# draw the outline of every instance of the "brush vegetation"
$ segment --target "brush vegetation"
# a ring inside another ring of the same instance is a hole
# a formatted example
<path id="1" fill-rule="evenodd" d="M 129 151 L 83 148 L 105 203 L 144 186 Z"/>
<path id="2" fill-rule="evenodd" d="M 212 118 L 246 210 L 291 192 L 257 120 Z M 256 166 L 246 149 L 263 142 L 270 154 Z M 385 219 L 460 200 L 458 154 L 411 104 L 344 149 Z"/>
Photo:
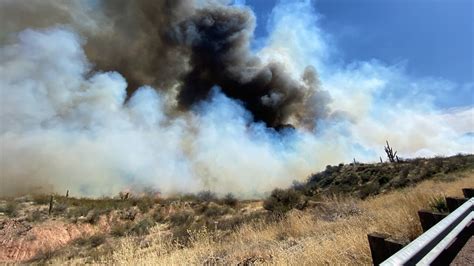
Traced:
<path id="1" fill-rule="evenodd" d="M 417 219 L 417 211 L 421 208 L 446 211 L 445 195 L 456 196 L 461 194 L 461 188 L 474 186 L 474 156 L 459 156 L 445 158 L 401 160 L 397 163 L 357 164 L 328 166 L 325 171 L 310 176 L 306 182 L 297 182 L 290 188 L 273 190 L 265 200 L 239 200 L 231 194 L 220 197 L 208 190 L 194 195 L 186 195 L 164 198 L 156 197 L 149 193 L 145 195 L 94 199 L 67 197 L 53 194 L 53 212 L 48 212 L 50 195 L 36 195 L 13 199 L 3 199 L 0 204 L 0 231 L 13 219 L 31 227 L 40 228 L 52 220 L 73 228 L 89 228 L 87 232 L 53 249 L 42 250 L 32 257 L 22 259 L 23 261 L 62 264 L 66 263 L 143 264 L 245 264 L 272 263 L 297 265 L 302 264 L 367 264 L 371 262 L 366 234 L 374 231 L 390 234 L 398 239 L 412 240 L 422 232 Z"/>

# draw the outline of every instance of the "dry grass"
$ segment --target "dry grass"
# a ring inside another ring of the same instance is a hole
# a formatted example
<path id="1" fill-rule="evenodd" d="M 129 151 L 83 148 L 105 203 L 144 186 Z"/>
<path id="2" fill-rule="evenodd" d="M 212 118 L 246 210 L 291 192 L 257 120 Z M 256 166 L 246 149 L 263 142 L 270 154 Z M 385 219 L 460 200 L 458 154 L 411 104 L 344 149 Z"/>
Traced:
<path id="1" fill-rule="evenodd" d="M 450 182 L 425 181 L 413 188 L 407 188 L 364 200 L 331 198 L 326 206 L 326 210 L 315 208 L 303 211 L 292 210 L 282 219 L 271 222 L 263 221 L 245 224 L 230 233 L 222 231 L 211 231 L 204 228 L 190 233 L 192 238 L 187 246 L 171 242 L 166 226 L 162 225 L 152 228 L 145 244 L 138 242 L 143 240 L 133 236 L 123 237 L 119 242 L 111 254 L 100 258 L 96 263 L 115 264 L 185 265 L 196 264 L 233 264 L 242 263 L 299 265 L 348 264 L 370 264 L 371 260 L 367 240 L 367 234 L 375 231 L 389 234 L 402 239 L 414 239 L 421 231 L 416 212 L 421 208 L 427 208 L 434 197 L 442 195 L 461 196 L 461 187 L 472 187 L 474 183 L 474 170 L 462 174 L 463 178 Z M 81 264 L 81 259 L 67 261 L 57 257 L 52 263 L 64 263 Z M 328 218 L 326 214 L 328 208 L 336 215 Z"/>

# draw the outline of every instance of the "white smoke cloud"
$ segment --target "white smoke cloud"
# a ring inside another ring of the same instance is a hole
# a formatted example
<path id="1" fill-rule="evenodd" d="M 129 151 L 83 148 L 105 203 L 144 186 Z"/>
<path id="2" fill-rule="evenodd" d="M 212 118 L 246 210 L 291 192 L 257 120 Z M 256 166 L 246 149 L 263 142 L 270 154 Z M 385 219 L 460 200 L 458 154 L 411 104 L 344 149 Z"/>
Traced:
<path id="1" fill-rule="evenodd" d="M 473 153 L 472 138 L 465 133 L 474 132 L 474 111 L 472 107 L 450 110 L 436 110 L 432 97 L 420 88 L 430 83 L 410 79 L 399 66 L 387 66 L 378 61 L 358 62 L 345 66 L 333 64 L 330 40 L 317 25 L 317 16 L 309 2 L 283 3 L 274 10 L 271 22 L 272 35 L 260 53 L 265 61 L 280 60 L 298 77 L 306 65 L 314 65 L 320 74 L 322 86 L 333 98 L 330 118 L 320 122 L 314 133 L 299 129 L 278 133 L 252 120 L 251 116 L 239 102 L 227 98 L 216 88 L 209 100 L 198 105 L 189 113 L 177 114 L 169 110 L 171 96 L 144 86 L 125 102 L 127 82 L 118 72 L 94 72 L 82 48 L 85 42 L 73 29 L 62 27 L 22 31 L 0 48 L 0 91 L 1 95 L 0 126 L 1 159 L 0 164 L 0 196 L 35 190 L 62 192 L 68 189 L 74 193 L 87 196 L 112 195 L 124 189 L 154 188 L 166 194 L 178 192 L 196 192 L 207 188 L 220 193 L 231 192 L 244 197 L 260 196 L 275 187 L 289 186 L 294 179 L 301 180 L 328 164 L 351 161 L 353 157 L 360 161 L 377 161 L 383 154 L 383 146 L 386 139 L 404 156 Z"/>
<path id="2" fill-rule="evenodd" d="M 274 8 L 268 28 L 273 32 L 269 37 L 267 45 L 259 51 L 260 55 L 268 61 L 283 61 L 295 73 L 301 71 L 302 66 L 311 65 L 317 66 L 323 88 L 328 91 L 333 99 L 331 106 L 333 114 L 343 114 L 344 119 L 332 121 L 337 124 L 335 135 L 346 135 L 355 146 L 361 147 L 360 154 L 370 155 L 371 160 L 377 159 L 384 142 L 388 139 L 403 157 L 420 156 L 449 155 L 461 152 L 471 154 L 474 150 L 472 138 L 466 134 L 474 131 L 474 110 L 472 106 L 451 110 L 437 108 L 435 103 L 443 94 L 455 92 L 463 87 L 445 80 L 432 78 L 417 79 L 409 77 L 405 72 L 403 64 L 390 66 L 376 60 L 357 62 L 352 62 L 344 66 L 337 57 L 338 52 L 330 36 L 318 27 L 318 17 L 312 1 L 282 1 L 282 3 Z"/>
<path id="3" fill-rule="evenodd" d="M 0 134 L 2 155 L 1 166 L 1 194 L 36 189 L 63 191 L 67 189 L 85 195 L 113 194 L 125 188 L 135 188 L 151 187 L 164 193 L 183 192 L 195 192 L 205 189 L 211 189 L 220 193 L 233 192 L 242 196 L 260 195 L 274 186 L 288 186 L 293 179 L 304 177 L 314 169 L 319 167 L 317 151 L 320 145 L 311 134 L 302 132 L 280 135 L 261 124 L 253 124 L 250 115 L 238 102 L 228 99 L 217 90 L 209 101 L 197 106 L 192 113 L 172 118 L 167 114 L 165 97 L 149 87 L 142 87 L 125 103 L 126 80 L 117 72 L 90 73 L 90 66 L 81 47 L 82 41 L 79 36 L 64 28 L 52 28 L 38 31 L 28 30 L 20 32 L 16 43 L 2 47 L 0 57 L 2 64 L 0 69 L 2 102 Z"/>

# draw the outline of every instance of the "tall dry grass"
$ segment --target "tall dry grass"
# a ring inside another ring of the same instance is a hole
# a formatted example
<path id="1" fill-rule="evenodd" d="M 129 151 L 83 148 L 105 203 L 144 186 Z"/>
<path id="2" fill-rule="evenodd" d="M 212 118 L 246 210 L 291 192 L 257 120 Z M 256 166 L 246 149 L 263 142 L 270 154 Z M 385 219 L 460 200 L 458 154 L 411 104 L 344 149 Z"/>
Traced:
<path id="1" fill-rule="evenodd" d="M 138 243 L 133 237 L 123 238 L 112 255 L 100 259 L 97 263 L 114 264 L 174 265 L 207 264 L 235 264 L 243 262 L 260 264 L 312 265 L 371 264 L 371 259 L 367 239 L 367 234 L 375 231 L 390 234 L 394 237 L 411 240 L 422 232 L 418 221 L 417 212 L 420 208 L 427 208 L 434 197 L 447 195 L 460 196 L 462 187 L 472 187 L 474 183 L 474 170 L 463 174 L 462 178 L 449 182 L 425 181 L 414 187 L 392 192 L 362 201 L 351 199 L 328 198 L 330 209 L 334 215 L 328 216 L 316 210 L 292 211 L 282 220 L 271 222 L 256 222 L 242 226 L 231 233 L 216 231 L 211 232 L 204 229 L 192 233 L 190 244 L 184 247 L 172 242 L 162 227 L 154 227 L 146 245 Z M 58 263 L 65 263 L 65 260 L 57 260 Z M 69 261 L 69 263 L 80 263 L 80 261 Z"/>

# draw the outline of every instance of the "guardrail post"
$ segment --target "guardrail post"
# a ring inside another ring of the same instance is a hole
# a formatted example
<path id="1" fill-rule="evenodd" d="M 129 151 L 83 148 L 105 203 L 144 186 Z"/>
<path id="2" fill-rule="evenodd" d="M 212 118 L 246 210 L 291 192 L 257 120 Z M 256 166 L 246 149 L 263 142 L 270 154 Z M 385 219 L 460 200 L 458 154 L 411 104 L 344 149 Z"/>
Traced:
<path id="1" fill-rule="evenodd" d="M 419 219 L 424 233 L 437 223 L 447 216 L 447 214 L 440 213 L 438 212 L 434 212 L 426 210 L 419 210 L 418 213 Z"/>
<path id="2" fill-rule="evenodd" d="M 464 188 L 462 189 L 464 197 L 468 199 L 472 198 L 473 196 L 474 198 L 474 188 Z"/>
<path id="3" fill-rule="evenodd" d="M 385 246 L 385 240 L 388 236 L 388 235 L 376 233 L 370 233 L 372 234 L 368 234 L 369 247 L 370 247 L 372 259 L 374 265 L 378 265 L 390 256 L 388 255 L 387 250 Z"/>
<path id="4" fill-rule="evenodd" d="M 455 210 L 467 201 L 469 199 L 457 197 L 445 197 L 447 207 L 449 211 L 449 212 L 453 212 Z"/>
<path id="5" fill-rule="evenodd" d="M 370 247 L 372 259 L 374 265 L 378 265 L 385 260 L 400 250 L 405 244 L 405 243 L 395 240 L 389 238 L 390 236 L 386 234 L 379 233 L 373 232 L 375 233 L 368 234 L 369 247 Z"/>
<path id="6" fill-rule="evenodd" d="M 387 248 L 389 256 L 391 256 L 397 252 L 404 247 L 407 243 L 391 239 L 385 239 L 385 244 Z"/>

